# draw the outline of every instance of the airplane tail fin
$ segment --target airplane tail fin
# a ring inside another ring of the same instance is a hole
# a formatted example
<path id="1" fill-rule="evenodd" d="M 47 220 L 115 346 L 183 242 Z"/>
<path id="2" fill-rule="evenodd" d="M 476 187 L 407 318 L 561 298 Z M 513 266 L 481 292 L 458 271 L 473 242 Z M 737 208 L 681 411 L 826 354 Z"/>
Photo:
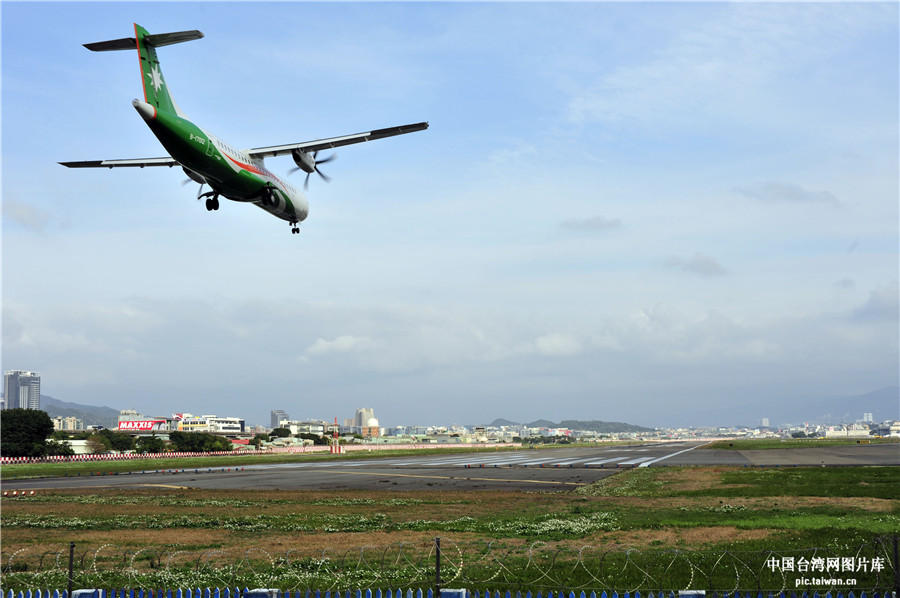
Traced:
<path id="1" fill-rule="evenodd" d="M 83 45 L 88 49 L 94 51 L 132 50 L 137 49 L 139 54 L 145 102 L 160 110 L 183 116 L 169 91 L 162 74 L 155 48 L 159 47 L 203 38 L 201 31 L 195 30 L 158 34 L 150 34 L 143 28 L 135 23 L 135 37 L 92 43 Z"/>

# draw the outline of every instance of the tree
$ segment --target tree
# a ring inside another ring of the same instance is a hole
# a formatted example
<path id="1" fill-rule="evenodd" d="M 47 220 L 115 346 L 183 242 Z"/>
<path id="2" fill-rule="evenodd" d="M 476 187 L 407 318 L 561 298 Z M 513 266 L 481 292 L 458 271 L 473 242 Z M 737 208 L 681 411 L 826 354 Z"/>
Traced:
<path id="1" fill-rule="evenodd" d="M 58 440 L 54 438 L 47 439 L 47 456 L 73 456 L 75 453 L 70 444 L 64 440 Z"/>
<path id="2" fill-rule="evenodd" d="M 98 434 L 106 438 L 109 442 L 110 449 L 122 452 L 133 450 L 135 447 L 135 439 L 128 434 L 107 429 L 103 429 L 98 432 Z"/>
<path id="3" fill-rule="evenodd" d="M 165 449 L 165 442 L 154 435 L 150 436 L 143 436 L 138 438 L 135 442 L 135 448 L 137 452 L 142 454 L 151 453 L 162 453 Z"/>
<path id="4" fill-rule="evenodd" d="M 169 433 L 169 438 L 176 451 L 183 452 L 201 452 L 224 451 L 230 451 L 233 447 L 230 441 L 224 437 L 202 432 L 188 432 L 174 431 Z"/>
<path id="5" fill-rule="evenodd" d="M 298 438 L 312 440 L 315 445 L 326 445 L 330 442 L 325 437 L 317 435 L 310 433 L 299 433 Z"/>
<path id="6" fill-rule="evenodd" d="M 7 457 L 43 457 L 47 452 L 46 439 L 54 432 L 54 425 L 48 414 L 41 410 L 15 408 L 4 410 L 0 419 L 0 455 Z"/>
<path id="7" fill-rule="evenodd" d="M 291 437 L 291 432 L 289 428 L 280 427 L 272 430 L 270 434 L 271 437 Z"/>
<path id="8" fill-rule="evenodd" d="M 108 438 L 101 434 L 97 433 L 87 437 L 87 444 L 88 448 L 92 454 L 103 454 L 110 450 L 111 446 Z"/>

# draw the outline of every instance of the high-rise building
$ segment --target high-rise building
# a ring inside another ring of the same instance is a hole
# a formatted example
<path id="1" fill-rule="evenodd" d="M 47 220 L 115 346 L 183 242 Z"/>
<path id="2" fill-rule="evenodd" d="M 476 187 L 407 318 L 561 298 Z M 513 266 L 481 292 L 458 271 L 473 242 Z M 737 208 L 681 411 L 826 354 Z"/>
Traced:
<path id="1" fill-rule="evenodd" d="M 370 408 L 361 408 L 356 411 L 354 427 L 358 428 L 369 427 L 369 419 L 374 419 L 374 410 Z"/>
<path id="2" fill-rule="evenodd" d="M 4 409 L 22 408 L 29 409 L 40 409 L 40 374 L 35 372 L 12 370 L 4 373 Z"/>
<path id="3" fill-rule="evenodd" d="M 274 429 L 280 427 L 280 421 L 290 420 L 290 417 L 288 413 L 282 410 L 271 410 L 271 423 L 270 427 Z"/>

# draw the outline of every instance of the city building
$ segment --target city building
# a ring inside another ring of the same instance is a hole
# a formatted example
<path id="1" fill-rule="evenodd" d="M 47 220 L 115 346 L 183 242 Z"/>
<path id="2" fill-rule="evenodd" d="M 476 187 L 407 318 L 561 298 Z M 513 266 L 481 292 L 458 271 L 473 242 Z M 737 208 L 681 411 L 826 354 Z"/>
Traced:
<path id="1" fill-rule="evenodd" d="M 356 410 L 356 414 L 354 420 L 354 427 L 358 428 L 369 427 L 369 419 L 374 419 L 374 410 L 370 408 L 361 408 Z"/>
<path id="2" fill-rule="evenodd" d="M 27 409 L 40 409 L 40 386 L 41 380 L 39 372 L 12 370 L 4 373 L 4 409 L 22 408 Z"/>
<path id="3" fill-rule="evenodd" d="M 54 430 L 67 431 L 79 431 L 84 430 L 83 421 L 73 417 L 57 417 L 53 419 L 54 426 Z"/>
<path id="4" fill-rule="evenodd" d="M 118 422 L 129 421 L 142 420 L 146 419 L 145 416 L 139 413 L 133 409 L 127 409 L 119 411 Z"/>
<path id="5" fill-rule="evenodd" d="M 380 428 L 377 424 L 373 426 L 363 426 L 360 430 L 360 435 L 364 438 L 376 438 L 380 436 Z M 370 421 L 378 422 L 373 417 Z"/>
<path id="6" fill-rule="evenodd" d="M 323 420 L 310 420 L 306 421 L 294 420 L 285 420 L 281 422 L 281 426 L 289 429 L 292 435 L 302 434 L 312 434 L 320 436 L 326 435 L 329 430 L 333 430 L 333 425 L 328 423 Z"/>
<path id="7" fill-rule="evenodd" d="M 271 417 L 270 422 L 270 427 L 274 429 L 274 428 L 282 427 L 281 421 L 291 420 L 288 413 L 282 410 L 272 410 L 270 414 Z"/>
<path id="8" fill-rule="evenodd" d="M 234 417 L 219 417 L 214 415 L 191 416 L 188 414 L 183 414 L 183 419 L 176 420 L 177 430 L 187 432 L 204 432 L 228 434 L 241 434 L 245 432 L 245 422 L 243 419 Z"/>

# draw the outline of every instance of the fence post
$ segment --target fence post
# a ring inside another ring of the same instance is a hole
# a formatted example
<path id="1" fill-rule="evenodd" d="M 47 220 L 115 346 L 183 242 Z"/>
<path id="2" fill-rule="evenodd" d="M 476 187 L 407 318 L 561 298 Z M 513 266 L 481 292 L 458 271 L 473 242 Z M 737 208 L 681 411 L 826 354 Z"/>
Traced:
<path id="1" fill-rule="evenodd" d="M 898 561 L 898 555 L 900 555 L 900 551 L 898 551 L 898 536 L 894 535 L 892 538 L 893 552 L 894 583 L 893 591 L 895 597 L 900 597 L 900 561 Z"/>
<path id="2" fill-rule="evenodd" d="M 75 543 L 70 541 L 69 550 L 69 557 L 68 572 L 67 589 L 68 591 L 67 598 L 71 598 L 73 590 L 74 582 L 73 573 L 74 553 Z M 895 542 L 895 549 L 896 547 L 896 540 Z M 896 555 L 895 560 L 896 562 Z"/>
<path id="3" fill-rule="evenodd" d="M 435 556 L 436 560 L 435 575 L 435 598 L 440 598 L 441 594 L 441 560 L 440 537 L 435 537 Z"/>

